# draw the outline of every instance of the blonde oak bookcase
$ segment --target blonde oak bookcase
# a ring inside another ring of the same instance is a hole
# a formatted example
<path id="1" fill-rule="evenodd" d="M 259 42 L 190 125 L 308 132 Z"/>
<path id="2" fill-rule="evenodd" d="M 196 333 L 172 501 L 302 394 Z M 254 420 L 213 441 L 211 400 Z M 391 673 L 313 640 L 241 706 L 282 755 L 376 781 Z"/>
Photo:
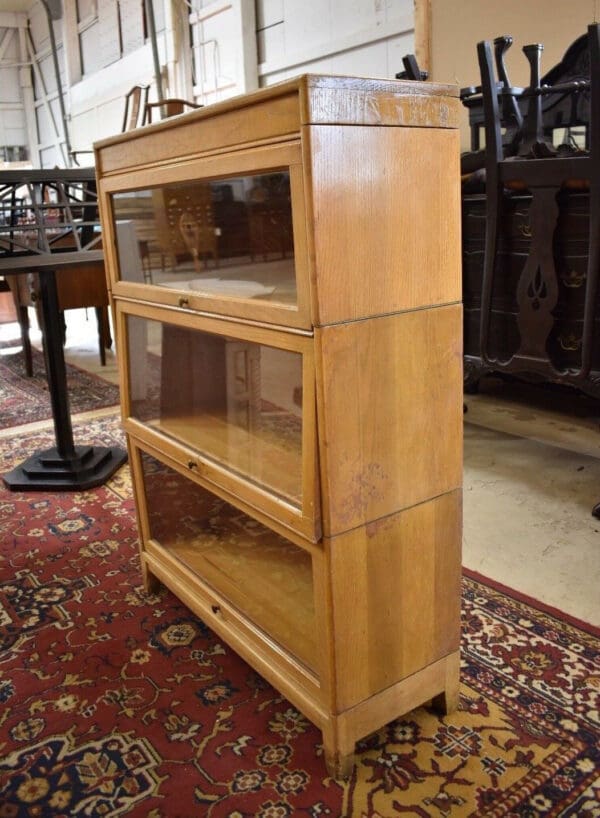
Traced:
<path id="1" fill-rule="evenodd" d="M 458 696 L 462 453 L 462 373 L 458 101 L 455 88 L 428 83 L 308 75 L 96 143 L 96 168 L 121 378 L 123 424 L 128 438 L 146 588 L 160 580 L 322 730 L 327 768 L 337 778 L 350 773 L 356 741 L 419 705 L 431 701 L 446 711 L 456 706 Z"/>

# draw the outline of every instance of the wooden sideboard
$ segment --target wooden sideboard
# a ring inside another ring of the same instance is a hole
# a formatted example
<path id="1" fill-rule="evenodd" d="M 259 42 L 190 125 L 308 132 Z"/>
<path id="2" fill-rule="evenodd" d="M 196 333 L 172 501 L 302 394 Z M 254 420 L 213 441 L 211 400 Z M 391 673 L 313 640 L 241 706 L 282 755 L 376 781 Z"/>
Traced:
<path id="1" fill-rule="evenodd" d="M 146 588 L 160 580 L 322 730 L 327 766 L 334 776 L 349 774 L 355 742 L 400 715 L 430 700 L 448 711 L 458 699 L 462 467 L 462 365 L 458 100 L 455 88 L 431 84 L 310 75 L 97 143 L 95 147 L 99 194 L 120 363 L 123 424 L 128 436 Z M 193 208 L 183 213 L 188 252 L 167 255 L 142 277 L 141 239 L 150 241 L 164 214 L 153 212 L 153 202 L 176 203 L 183 188 L 192 202 L 199 188 L 214 199 L 209 222 L 218 239 L 218 266 L 204 224 L 195 231 Z M 225 187 L 229 205 L 221 207 Z"/>

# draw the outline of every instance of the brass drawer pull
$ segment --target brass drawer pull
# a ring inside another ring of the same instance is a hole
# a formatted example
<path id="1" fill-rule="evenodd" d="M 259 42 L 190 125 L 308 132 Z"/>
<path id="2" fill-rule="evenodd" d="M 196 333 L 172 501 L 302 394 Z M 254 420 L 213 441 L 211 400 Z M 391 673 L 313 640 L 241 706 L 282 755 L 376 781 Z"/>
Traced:
<path id="1" fill-rule="evenodd" d="M 215 604 L 211 606 L 211 611 L 217 616 L 221 616 L 222 614 L 222 610 L 220 606 Z"/>
<path id="2" fill-rule="evenodd" d="M 190 470 L 198 469 L 198 465 L 195 461 L 191 460 L 189 460 L 187 465 Z"/>
<path id="3" fill-rule="evenodd" d="M 178 306 L 181 307 L 185 307 L 189 306 L 189 300 L 187 297 L 181 296 L 178 300 Z"/>
<path id="4" fill-rule="evenodd" d="M 523 237 L 527 238 L 531 238 L 533 234 L 530 225 L 527 223 L 521 223 L 518 227 L 519 232 Z"/>
<path id="5" fill-rule="evenodd" d="M 560 279 L 566 287 L 571 288 L 577 288 L 581 287 L 584 282 L 586 278 L 586 273 L 579 273 L 573 270 L 572 270 L 567 273 L 563 273 L 560 277 Z"/>
<path id="6" fill-rule="evenodd" d="M 560 335 L 558 339 L 560 345 L 563 350 L 568 351 L 574 351 L 578 350 L 581 346 L 582 342 L 582 338 L 578 338 L 572 333 L 568 335 L 564 334 Z"/>

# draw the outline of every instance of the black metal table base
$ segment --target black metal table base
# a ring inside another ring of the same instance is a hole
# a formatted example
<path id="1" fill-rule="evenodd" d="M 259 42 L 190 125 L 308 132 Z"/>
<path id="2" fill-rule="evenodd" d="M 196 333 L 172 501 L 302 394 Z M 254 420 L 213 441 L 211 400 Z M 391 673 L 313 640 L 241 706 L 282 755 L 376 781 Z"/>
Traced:
<path id="1" fill-rule="evenodd" d="M 105 483 L 127 459 L 127 452 L 119 447 L 108 448 L 93 446 L 75 446 L 73 455 L 68 457 L 61 456 L 56 447 L 34 454 L 11 471 L 3 475 L 3 479 L 10 490 L 24 491 L 89 489 Z"/>
<path id="2" fill-rule="evenodd" d="M 11 471 L 1 476 L 8 489 L 18 491 L 43 491 L 82 490 L 95 487 L 106 482 L 127 459 L 127 453 L 119 447 L 103 447 L 87 445 L 74 446 L 67 388 L 67 381 L 60 325 L 60 316 L 54 267 L 47 265 L 39 268 L 41 307 L 43 322 L 43 344 L 56 444 L 53 448 L 34 453 Z M 63 259 L 63 265 L 68 262 Z"/>

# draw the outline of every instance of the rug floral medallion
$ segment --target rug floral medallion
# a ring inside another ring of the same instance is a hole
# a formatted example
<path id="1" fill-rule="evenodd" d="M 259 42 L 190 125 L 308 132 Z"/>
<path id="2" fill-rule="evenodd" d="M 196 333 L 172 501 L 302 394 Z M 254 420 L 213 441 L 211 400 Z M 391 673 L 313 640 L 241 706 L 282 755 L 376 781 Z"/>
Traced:
<path id="1" fill-rule="evenodd" d="M 292 816 L 390 818 L 394 816 L 516 818 L 592 818 L 600 815 L 599 697 L 598 634 L 472 577 L 464 576 L 461 701 L 459 711 L 442 718 L 426 707 L 407 713 L 358 744 L 354 776 L 345 783 L 327 777 L 319 732 L 166 589 L 150 597 L 142 592 L 134 508 L 126 465 L 103 487 L 80 493 L 34 494 L 0 490 L 0 818 L 134 816 L 142 818 L 287 818 Z M 0 440 L 3 471 L 51 440 L 51 429 Z M 118 417 L 112 415 L 74 427 L 74 433 L 100 445 L 122 444 Z"/>
<path id="2" fill-rule="evenodd" d="M 7 428 L 46 419 L 52 416 L 51 402 L 43 356 L 37 349 L 32 348 L 32 362 L 33 374 L 29 378 L 25 373 L 24 361 L 20 346 L 12 347 L 5 341 L 0 341 L 0 429 Z M 70 364 L 65 364 L 70 409 L 74 414 L 103 407 L 114 406 L 119 403 L 119 392 L 116 386 Z"/>

